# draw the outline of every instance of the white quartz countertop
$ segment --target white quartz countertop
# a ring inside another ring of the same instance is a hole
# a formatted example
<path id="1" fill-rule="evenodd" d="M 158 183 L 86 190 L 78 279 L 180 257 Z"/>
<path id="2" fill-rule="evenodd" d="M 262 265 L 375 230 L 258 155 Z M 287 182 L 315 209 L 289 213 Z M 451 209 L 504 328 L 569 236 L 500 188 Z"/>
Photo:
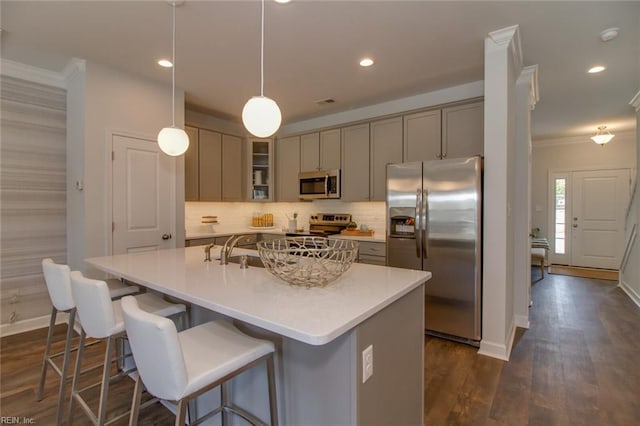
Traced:
<path id="1" fill-rule="evenodd" d="M 367 242 L 372 242 L 385 243 L 386 241 L 384 235 L 377 235 L 375 232 L 373 236 L 356 236 L 340 234 L 332 235 L 327 238 L 345 239 Z"/>
<path id="2" fill-rule="evenodd" d="M 91 266 L 155 290 L 293 339 L 313 345 L 323 345 L 333 340 L 427 281 L 431 276 L 430 272 L 362 264 L 355 264 L 337 280 L 322 288 L 309 288 L 291 286 L 275 277 L 263 268 L 253 267 L 244 270 L 234 263 L 222 266 L 216 260 L 204 263 L 204 252 L 201 246 L 91 258 L 86 260 Z M 257 254 L 251 250 L 235 249 L 234 254 Z M 219 246 L 210 252 L 219 256 Z"/>
<path id="3" fill-rule="evenodd" d="M 263 228 L 241 227 L 223 227 L 219 225 L 214 225 L 214 228 L 204 226 L 193 228 L 187 228 L 185 238 L 188 240 L 206 238 L 232 236 L 230 235 L 243 234 L 249 234 L 266 233 L 280 235 L 284 236 L 286 233 L 279 228 L 273 227 Z"/>

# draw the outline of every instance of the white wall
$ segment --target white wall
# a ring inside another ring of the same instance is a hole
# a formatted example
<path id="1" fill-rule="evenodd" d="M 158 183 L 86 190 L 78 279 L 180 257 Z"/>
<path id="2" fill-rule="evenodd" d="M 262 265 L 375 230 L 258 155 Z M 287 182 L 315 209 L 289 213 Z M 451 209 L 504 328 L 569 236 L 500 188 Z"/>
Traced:
<path id="1" fill-rule="evenodd" d="M 549 172 L 556 171 L 609 169 L 622 168 L 636 169 L 636 152 L 637 144 L 635 132 L 616 133 L 615 138 L 609 143 L 601 147 L 589 139 L 590 135 L 550 140 L 537 140 L 533 142 L 532 155 L 532 227 L 539 227 L 541 236 L 549 237 Z"/>
<path id="2" fill-rule="evenodd" d="M 68 239 L 69 256 L 68 261 L 72 268 L 85 270 L 84 258 L 108 254 L 111 228 L 108 221 L 111 204 L 107 178 L 110 165 L 110 134 L 115 131 L 155 140 L 160 129 L 171 124 L 171 91 L 168 85 L 157 83 L 115 70 L 96 63 L 81 61 L 75 73 L 71 77 L 68 92 L 68 158 L 70 162 L 67 177 L 69 192 L 68 209 L 70 213 Z M 184 211 L 182 207 L 184 200 L 184 157 L 174 159 L 177 163 L 176 184 L 178 191 L 176 198 L 176 218 L 175 241 L 184 241 Z M 184 92 L 176 90 L 176 126 L 184 126 Z M 75 189 L 75 181 L 82 181 L 84 190 L 80 191 Z"/>

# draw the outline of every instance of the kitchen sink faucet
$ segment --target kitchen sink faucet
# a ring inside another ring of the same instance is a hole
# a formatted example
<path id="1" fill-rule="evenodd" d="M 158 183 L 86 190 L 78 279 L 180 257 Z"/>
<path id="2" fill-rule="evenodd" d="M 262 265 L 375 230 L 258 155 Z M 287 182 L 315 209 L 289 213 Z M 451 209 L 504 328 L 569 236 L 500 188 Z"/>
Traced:
<path id="1" fill-rule="evenodd" d="M 245 235 L 233 235 L 227 239 L 224 245 L 221 250 L 220 257 L 220 265 L 227 265 L 230 257 L 233 250 L 240 241 L 244 238 L 250 243 L 249 237 Z"/>

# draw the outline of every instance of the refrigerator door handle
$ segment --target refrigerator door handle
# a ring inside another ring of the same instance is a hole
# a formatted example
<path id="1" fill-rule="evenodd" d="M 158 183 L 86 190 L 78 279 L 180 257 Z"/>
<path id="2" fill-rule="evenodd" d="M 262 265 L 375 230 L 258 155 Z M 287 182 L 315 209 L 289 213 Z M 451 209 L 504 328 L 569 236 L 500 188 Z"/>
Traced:
<path id="1" fill-rule="evenodd" d="M 422 209 L 424 217 L 422 229 L 423 235 L 422 239 L 423 239 L 422 245 L 423 253 L 423 258 L 428 260 L 429 254 L 429 210 L 428 203 L 429 193 L 427 189 L 422 191 Z"/>
<path id="2" fill-rule="evenodd" d="M 422 193 L 421 189 L 417 189 L 416 194 L 416 206 L 415 217 L 414 230 L 416 249 L 416 257 L 420 258 L 421 256 L 422 236 L 422 232 L 420 224 L 420 220 L 422 212 L 421 213 L 422 203 Z"/>

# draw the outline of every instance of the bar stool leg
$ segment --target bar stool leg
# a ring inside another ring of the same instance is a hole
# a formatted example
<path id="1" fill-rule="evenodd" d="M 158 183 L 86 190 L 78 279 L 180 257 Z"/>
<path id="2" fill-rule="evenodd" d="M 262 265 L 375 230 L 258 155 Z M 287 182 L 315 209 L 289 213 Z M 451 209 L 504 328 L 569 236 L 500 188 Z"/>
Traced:
<path id="1" fill-rule="evenodd" d="M 82 361 L 84 352 L 84 348 L 86 339 L 86 335 L 84 329 L 81 332 L 79 344 L 75 369 L 73 377 L 71 391 L 71 395 L 69 403 L 68 414 L 68 425 L 71 426 L 73 422 L 73 405 L 75 397 L 77 393 L 77 385 L 80 374 Z"/>
<path id="2" fill-rule="evenodd" d="M 182 426 L 185 424 L 186 414 L 188 402 L 184 399 L 183 399 L 178 402 L 177 413 L 176 412 L 175 426 Z"/>
<path id="3" fill-rule="evenodd" d="M 278 426 L 278 419 L 277 400 L 275 378 L 274 357 L 272 353 L 266 360 L 267 366 L 267 371 L 269 392 L 270 414 L 271 426 Z"/>
<path id="4" fill-rule="evenodd" d="M 56 424 L 62 424 L 63 416 L 63 410 L 66 384 L 67 380 L 67 375 L 70 359 L 72 340 L 74 329 L 75 318 L 76 312 L 76 308 L 74 308 L 69 311 L 69 316 L 65 347 L 63 359 L 63 363 L 60 380 L 57 411 L 56 418 Z"/>
<path id="5" fill-rule="evenodd" d="M 41 401 L 43 397 L 44 388 L 46 377 L 47 370 L 49 362 L 50 349 L 53 337 L 54 332 L 54 328 L 57 314 L 57 310 L 54 306 L 52 309 L 48 333 L 43 362 L 42 367 L 40 380 L 38 390 L 36 396 L 36 401 Z"/>
<path id="6" fill-rule="evenodd" d="M 228 400 L 228 392 L 229 394 L 228 385 L 228 381 L 226 381 L 221 384 L 220 388 L 221 396 L 221 422 L 222 426 L 228 426 L 229 422 L 229 415 L 227 414 Z"/>
<path id="7" fill-rule="evenodd" d="M 129 426 L 137 426 L 140 408 L 142 391 L 144 386 L 141 379 L 140 375 L 138 374 L 135 384 L 133 397 L 132 400 L 132 404 L 130 412 Z"/>
<path id="8" fill-rule="evenodd" d="M 104 425 L 106 414 L 108 395 L 110 378 L 111 376 L 110 372 L 111 366 L 111 354 L 113 347 L 114 336 L 109 336 L 106 340 L 106 344 L 102 382 L 100 395 L 100 400 L 98 412 L 98 425 Z"/>

